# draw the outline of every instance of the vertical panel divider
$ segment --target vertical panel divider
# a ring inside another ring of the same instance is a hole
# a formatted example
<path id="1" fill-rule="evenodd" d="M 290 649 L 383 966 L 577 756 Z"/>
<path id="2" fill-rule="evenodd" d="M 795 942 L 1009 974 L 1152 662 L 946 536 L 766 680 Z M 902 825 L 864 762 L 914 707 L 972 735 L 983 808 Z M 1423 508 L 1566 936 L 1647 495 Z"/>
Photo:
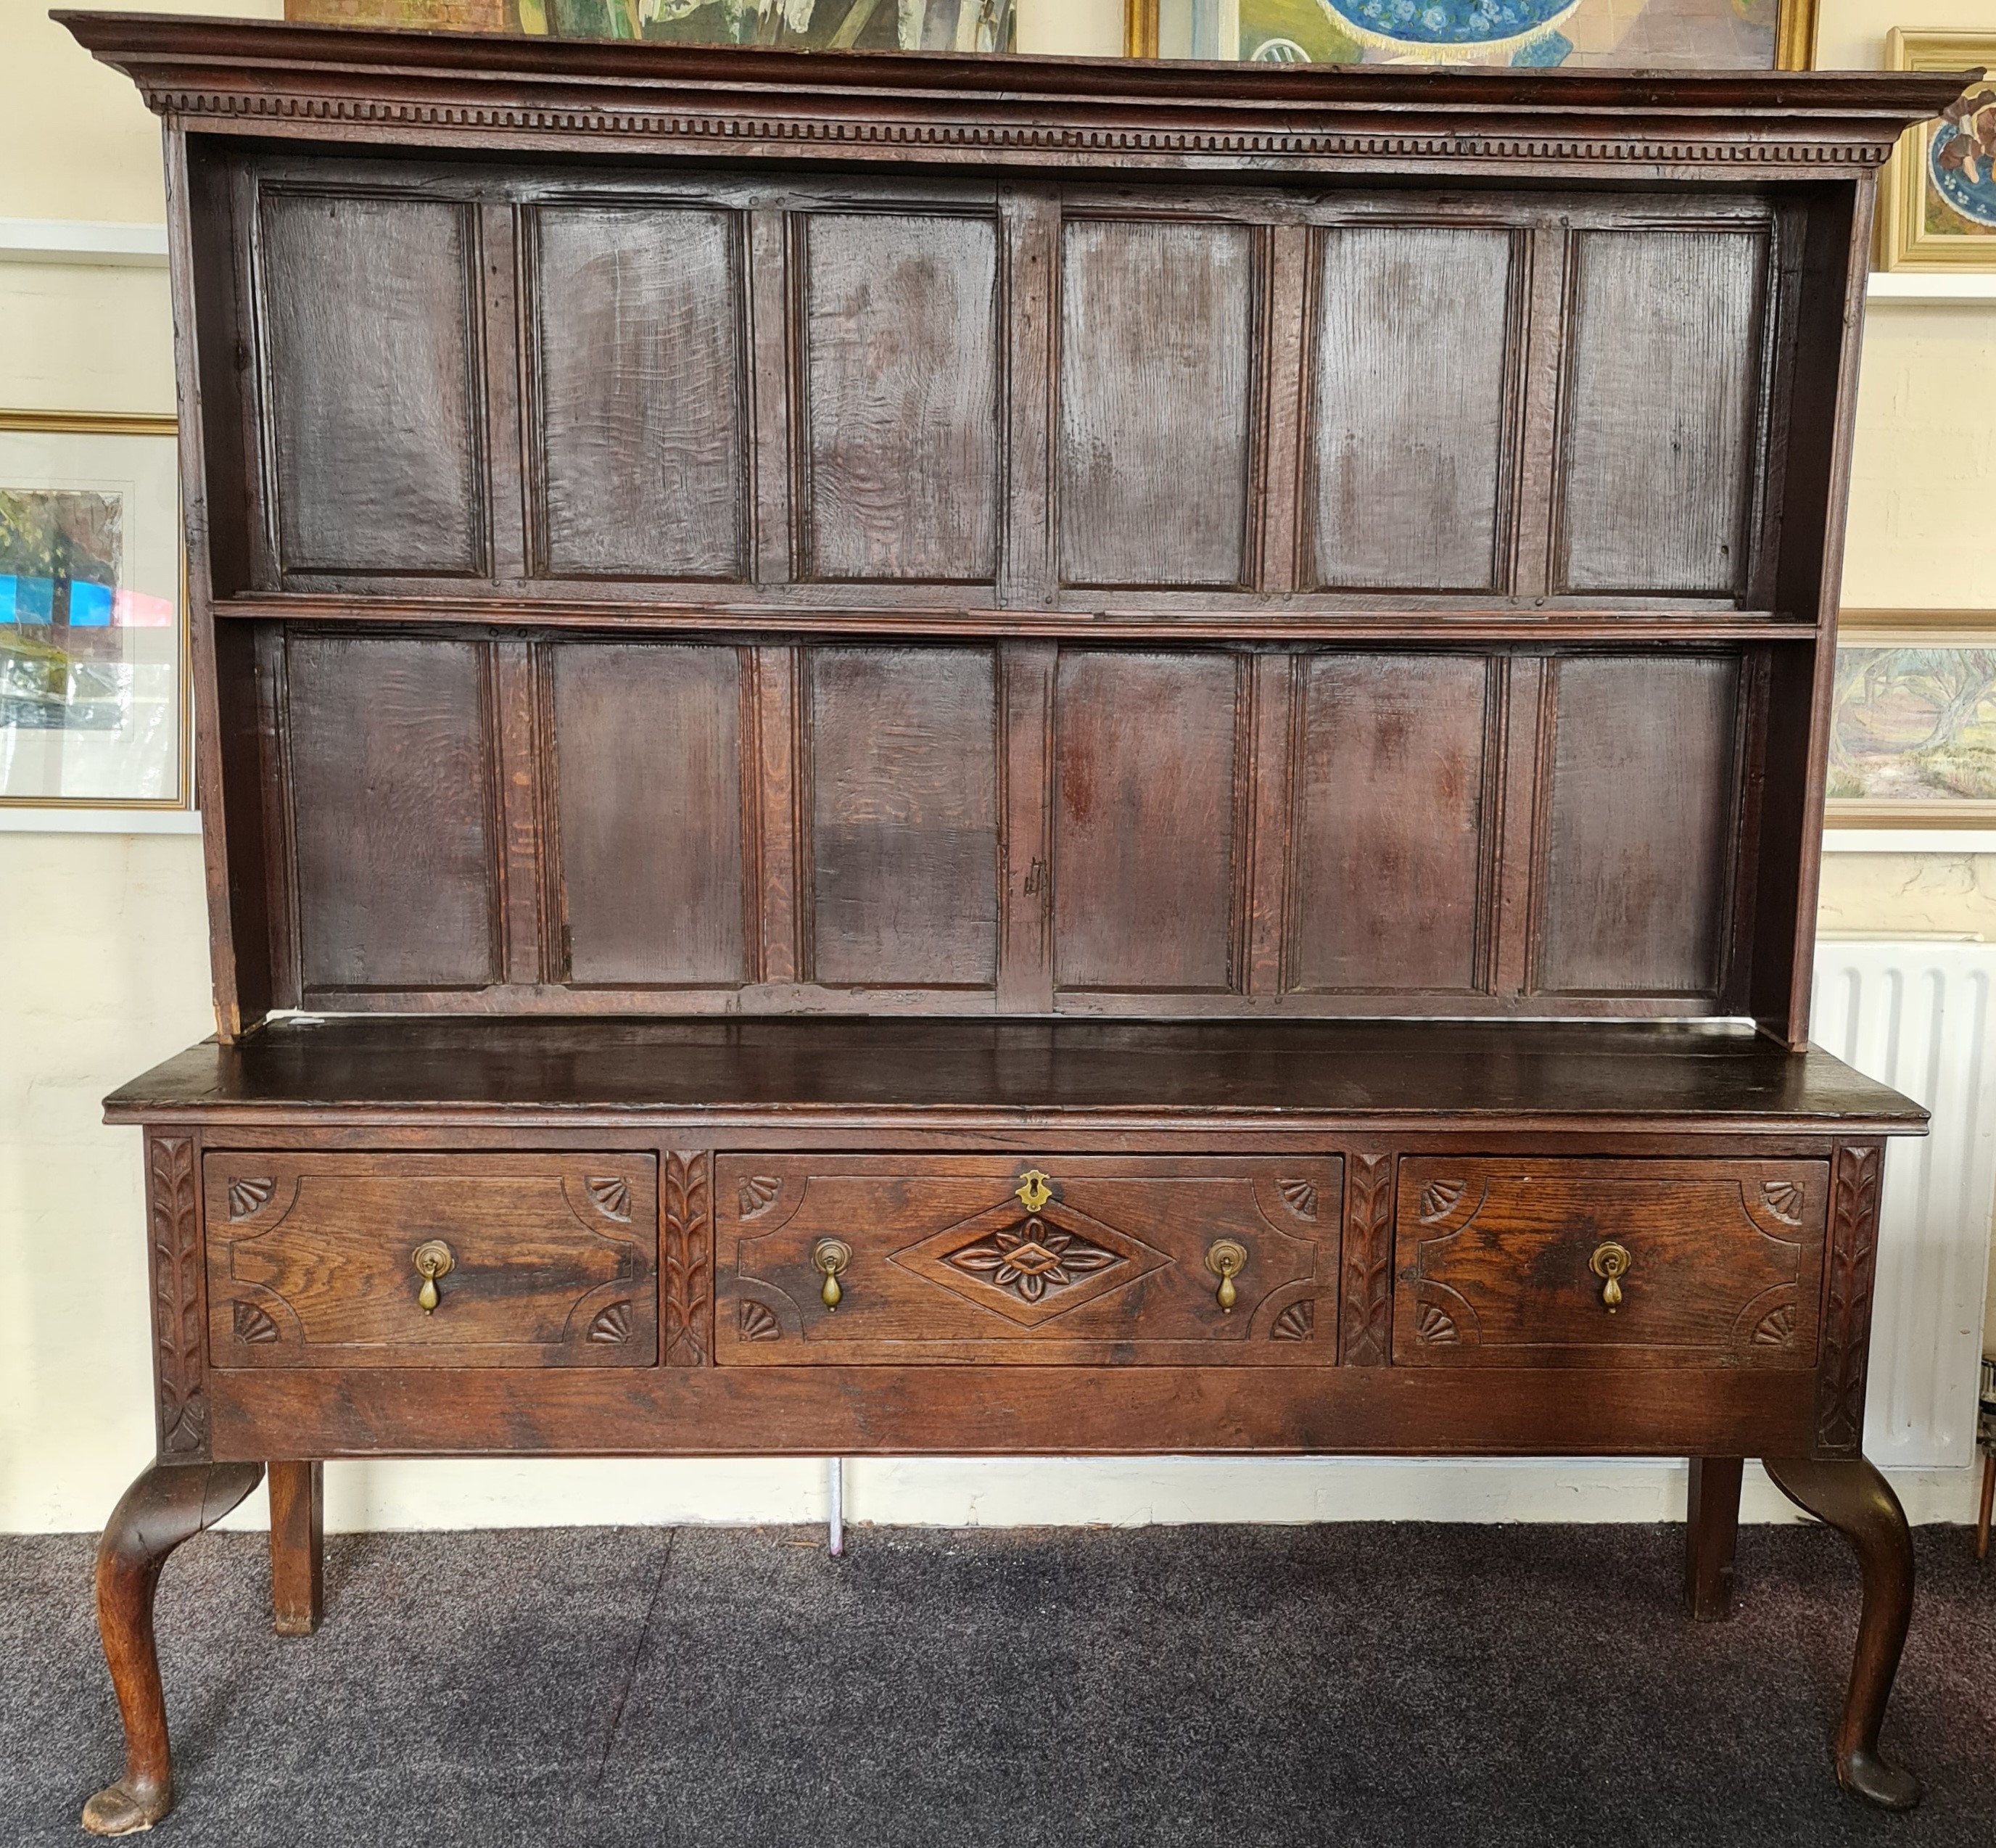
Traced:
<path id="1" fill-rule="evenodd" d="M 793 984 L 801 979 L 799 937 L 800 818 L 797 761 L 799 651 L 790 646 L 759 646 L 748 652 L 752 677 L 748 762 L 753 811 L 745 817 L 745 851 L 752 855 L 753 890 L 757 896 L 751 980 L 764 984 Z"/>
<path id="2" fill-rule="evenodd" d="M 504 638 L 490 645 L 499 786 L 500 885 L 504 938 L 503 980 L 512 986 L 537 986 L 547 979 L 549 963 L 544 885 L 543 804 L 537 665 L 533 644 L 523 638 Z"/>
<path id="3" fill-rule="evenodd" d="M 1253 738 L 1251 776 L 1248 915 L 1244 992 L 1257 999 L 1272 999 L 1283 992 L 1287 970 L 1296 762 L 1304 656 L 1268 650 L 1253 656 Z"/>
<path id="4" fill-rule="evenodd" d="M 265 901 L 269 936 L 270 1001 L 273 1007 L 297 1007 L 301 1003 L 302 972 L 296 873 L 296 852 L 287 722 L 287 628 L 280 624 L 256 625 L 255 651 L 260 781 L 262 790 L 262 856 L 267 876 Z"/>
<path id="5" fill-rule="evenodd" d="M 1557 502 L 1564 484 L 1555 475 L 1561 460 L 1563 408 L 1561 398 L 1571 236 L 1564 220 L 1555 218 L 1537 225 L 1528 235 L 1519 260 L 1524 267 L 1526 307 L 1519 324 L 1522 380 L 1515 442 L 1516 460 L 1509 476 L 1512 504 L 1510 585 L 1512 596 L 1525 601 L 1541 600 L 1553 592 Z"/>
<path id="6" fill-rule="evenodd" d="M 999 202 L 1001 229 L 1001 322 L 1007 342 L 1002 396 L 1004 496 L 997 601 L 1002 607 L 1051 608 L 1058 598 L 1054 537 L 1053 453 L 1061 201 L 1058 189 L 1042 185 L 1001 188 Z"/>
<path id="7" fill-rule="evenodd" d="M 766 205 L 748 214 L 748 336 L 742 344 L 748 360 L 746 387 L 752 400 L 751 473 L 754 534 L 750 559 L 755 583 L 783 583 L 792 578 L 793 552 L 790 425 L 791 373 L 787 215 L 779 207 Z"/>
<path id="8" fill-rule="evenodd" d="M 996 1003 L 1001 1012 L 1044 1013 L 1053 1011 L 1051 832 L 1054 791 L 1054 695 L 1058 647 L 1049 642 L 1008 642 L 999 646 L 999 741 L 1000 756 L 999 838 L 1000 917 Z"/>
<path id="9" fill-rule="evenodd" d="M 1297 589 L 1303 535 L 1303 458 L 1309 357 L 1313 349 L 1312 254 L 1314 233 L 1307 225 L 1279 225 L 1272 229 L 1264 332 L 1266 402 L 1261 422 L 1264 439 L 1259 553 L 1254 568 L 1258 588 L 1268 594 L 1288 595 Z"/>
<path id="10" fill-rule="evenodd" d="M 1499 812 L 1492 818 L 1500 845 L 1496 850 L 1493 896 L 1494 946 L 1490 960 L 1492 989 L 1499 996 L 1514 997 L 1526 992 L 1533 973 L 1541 788 L 1541 731 L 1546 723 L 1551 678 L 1546 657 L 1515 653 L 1499 660 L 1497 703 L 1502 714 Z"/>
<path id="11" fill-rule="evenodd" d="M 497 581 L 518 581 L 528 574 L 525 498 L 523 488 L 522 328 L 518 282 L 518 227 L 510 202 L 487 203 L 480 208 L 478 247 L 483 301 L 487 508 L 489 570 Z"/>

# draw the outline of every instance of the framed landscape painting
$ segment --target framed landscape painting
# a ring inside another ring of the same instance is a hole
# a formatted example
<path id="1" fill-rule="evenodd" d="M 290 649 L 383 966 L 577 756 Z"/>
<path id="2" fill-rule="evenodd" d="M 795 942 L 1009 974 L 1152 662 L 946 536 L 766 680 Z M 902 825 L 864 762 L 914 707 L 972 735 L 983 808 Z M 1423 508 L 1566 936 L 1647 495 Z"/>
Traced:
<path id="1" fill-rule="evenodd" d="M 1956 619 L 1908 618 L 1888 623 L 1853 618 L 1838 643 L 1826 817 L 1831 826 L 1996 827 L 1996 624 L 1986 612 Z"/>
<path id="2" fill-rule="evenodd" d="M 1015 24 L 1013 0 L 286 0 L 285 17 L 294 21 L 338 25 L 511 33 L 549 37 L 710 44 L 743 44 L 810 49 L 1000 50 L 1012 49 Z"/>
<path id="3" fill-rule="evenodd" d="M 1583 67 L 1802 69 L 1812 63 L 1817 0 L 1128 0 L 1129 49 L 1136 55 L 1289 63 L 1411 63 Z"/>
<path id="4" fill-rule="evenodd" d="M 184 807 L 189 804 L 188 688 L 175 426 L 173 418 L 0 412 L 0 805 Z"/>
<path id="5" fill-rule="evenodd" d="M 1996 77 L 1974 83 L 1943 115 L 1908 130 L 1885 170 L 1880 191 L 1880 256 L 1885 269 L 1936 271 L 1996 269 Z M 1893 29 L 1887 38 L 1887 65 L 1892 69 L 1960 71 L 1977 67 L 1996 68 L 1996 30 L 1971 33 L 1923 33 Z"/>

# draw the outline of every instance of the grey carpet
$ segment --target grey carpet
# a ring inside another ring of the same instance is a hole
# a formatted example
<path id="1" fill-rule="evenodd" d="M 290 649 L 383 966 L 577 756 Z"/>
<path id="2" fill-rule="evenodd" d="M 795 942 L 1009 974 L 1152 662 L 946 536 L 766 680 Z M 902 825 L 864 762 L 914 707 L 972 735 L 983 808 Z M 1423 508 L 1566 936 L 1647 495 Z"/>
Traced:
<path id="1" fill-rule="evenodd" d="M 1996 1842 L 1996 1565 L 1981 1574 L 1959 1530 L 1920 1534 L 1921 1600 L 1886 1739 L 1928 1781 L 1926 1806 L 1906 1819 L 1870 1813 L 1835 1791 L 1826 1744 L 1855 1629 L 1855 1571 L 1836 1537 L 1810 1528 L 1750 1529 L 1742 1534 L 1738 1619 L 1699 1627 L 1678 1613 L 1679 1531 L 1674 1527 L 1338 1526 L 952 1533 L 859 1529 L 839 1562 L 807 1530 L 570 1530 L 351 1537 L 329 1545 L 329 1623 L 310 1640 L 273 1636 L 260 1537 L 206 1535 L 174 1558 L 160 1595 L 159 1624 L 181 1777 L 181 1805 L 153 1840 L 237 1848 L 511 1843 L 680 1848 L 1209 1844 L 1365 1848 L 1448 1843 L 1869 1844 L 1905 1848 Z M 0 1844 L 75 1843 L 77 1805 L 120 1762 L 115 1713 L 90 1620 L 86 1540 L 0 1539 Z"/>

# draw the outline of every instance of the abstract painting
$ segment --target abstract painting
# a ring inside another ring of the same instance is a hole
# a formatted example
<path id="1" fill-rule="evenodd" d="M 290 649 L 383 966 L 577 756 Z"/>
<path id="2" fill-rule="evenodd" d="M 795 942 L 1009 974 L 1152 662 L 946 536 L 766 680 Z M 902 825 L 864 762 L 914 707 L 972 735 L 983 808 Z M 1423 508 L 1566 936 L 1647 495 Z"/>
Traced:
<path id="1" fill-rule="evenodd" d="M 1011 49 L 1015 23 L 1013 0 L 285 0 L 287 19 L 334 25 L 511 33 L 559 38 L 834 49 L 989 51 Z"/>
<path id="2" fill-rule="evenodd" d="M 181 611 L 177 453 L 171 418 L 105 418 L 0 413 L 0 803 L 184 806 L 187 797 L 184 651 Z"/>

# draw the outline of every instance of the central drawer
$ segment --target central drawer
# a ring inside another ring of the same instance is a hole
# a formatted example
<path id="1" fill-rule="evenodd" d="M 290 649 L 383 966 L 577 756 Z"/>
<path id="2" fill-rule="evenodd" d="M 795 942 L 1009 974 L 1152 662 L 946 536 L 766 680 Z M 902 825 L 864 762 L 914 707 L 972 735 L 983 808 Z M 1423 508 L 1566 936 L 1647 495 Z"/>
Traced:
<path id="1" fill-rule="evenodd" d="M 1336 1158 L 893 1157 L 769 1155 L 721 1157 L 715 1165 L 717 1359 L 723 1364 L 953 1361 L 1112 1364 L 1330 1364 L 1335 1360 L 1335 1293 L 1343 1165 Z"/>
<path id="2" fill-rule="evenodd" d="M 649 1366 L 657 1363 L 657 1160 L 650 1154 L 210 1153 L 204 1161 L 209 1356 L 215 1368 L 329 1366 Z"/>

